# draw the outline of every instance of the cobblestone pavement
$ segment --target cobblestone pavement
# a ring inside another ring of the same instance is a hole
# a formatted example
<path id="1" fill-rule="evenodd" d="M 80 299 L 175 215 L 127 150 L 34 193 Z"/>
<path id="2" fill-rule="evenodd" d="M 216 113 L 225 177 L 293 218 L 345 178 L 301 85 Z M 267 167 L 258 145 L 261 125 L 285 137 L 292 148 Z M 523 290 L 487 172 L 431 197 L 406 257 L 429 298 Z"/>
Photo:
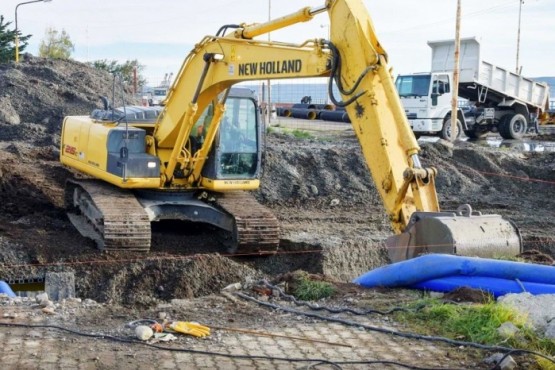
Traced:
<path id="1" fill-rule="evenodd" d="M 235 369 L 306 369 L 322 360 L 336 362 L 384 360 L 424 367 L 455 368 L 479 368 L 485 353 L 431 342 L 405 339 L 400 337 L 366 330 L 361 328 L 316 320 L 309 320 L 293 315 L 259 310 L 252 306 L 253 313 L 275 315 L 271 325 L 250 328 L 262 332 L 329 342 L 321 343 L 308 340 L 296 340 L 280 337 L 268 337 L 227 330 L 213 329 L 209 339 L 198 339 L 191 337 L 180 337 L 177 341 L 167 344 L 155 344 L 172 350 L 161 350 L 138 343 L 125 343 L 102 338 L 87 337 L 49 328 L 0 327 L 0 354 L 2 369 Z M 92 334 L 108 334 L 123 338 L 132 339 L 129 328 L 115 333 L 105 326 L 109 319 L 97 318 L 94 308 L 65 323 L 59 317 L 54 320 L 52 316 L 28 316 L 26 320 L 20 320 L 26 315 L 20 315 L 16 320 L 0 319 L 3 324 L 7 322 L 62 326 Z M 402 368 L 391 365 L 348 364 L 342 363 L 341 369 L 363 369 Z M 369 317 L 360 319 L 361 323 L 394 329 L 395 324 Z M 338 369 L 329 363 L 310 368 L 321 369 Z M 99 327 L 91 326 L 90 316 L 99 321 Z M 253 358 L 231 358 L 224 355 L 253 356 Z M 289 362 L 277 359 L 303 359 L 308 361 Z M 201 351 L 215 352 L 223 355 L 206 354 Z M 277 358 L 272 360 L 255 357 L 264 356 Z M 120 328 L 126 322 L 122 317 L 119 321 Z M 181 350 L 193 350 L 197 353 L 188 353 Z M 205 323 L 212 321 L 207 317 Z"/>
<path id="2" fill-rule="evenodd" d="M 289 362 L 276 360 L 250 359 L 236 359 L 220 356 L 164 351 L 140 345 L 130 345 L 105 340 L 79 337 L 53 330 L 12 328 L 3 328 L 0 332 L 2 369 L 149 369 L 153 368 L 166 369 L 292 369 L 304 368 L 319 361 L 305 362 Z M 475 366 L 460 360 L 450 358 L 455 350 L 429 343 L 409 341 L 377 333 L 372 333 L 336 324 L 327 324 L 319 323 L 314 325 L 298 324 L 282 330 L 269 330 L 273 333 L 306 337 L 353 345 L 349 347 L 317 343 L 294 341 L 282 338 L 273 338 L 232 333 L 222 334 L 219 345 L 203 345 L 201 340 L 193 349 L 197 351 L 210 351 L 226 354 L 256 356 L 267 356 L 281 358 L 318 359 L 336 362 L 378 360 L 395 361 L 422 366 L 471 368 Z M 369 368 L 368 364 L 340 365 L 345 369 L 360 369 Z M 384 365 L 378 365 L 374 368 L 389 368 Z M 173 348 L 184 348 L 176 345 L 168 345 Z M 320 368 L 333 368 L 328 365 Z"/>

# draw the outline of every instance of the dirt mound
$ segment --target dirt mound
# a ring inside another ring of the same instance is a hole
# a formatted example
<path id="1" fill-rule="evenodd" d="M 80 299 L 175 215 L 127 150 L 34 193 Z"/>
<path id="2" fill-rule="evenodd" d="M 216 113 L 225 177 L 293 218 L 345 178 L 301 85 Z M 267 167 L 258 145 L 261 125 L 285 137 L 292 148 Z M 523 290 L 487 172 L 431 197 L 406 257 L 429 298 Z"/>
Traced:
<path id="1" fill-rule="evenodd" d="M 322 207 L 329 208 L 329 204 L 335 199 L 339 200 L 342 206 L 350 206 L 363 203 L 379 204 L 379 198 L 358 144 L 352 136 L 344 139 L 339 137 L 337 142 L 324 142 L 316 140 L 293 140 L 287 137 L 271 135 L 268 139 L 264 160 L 264 174 L 259 195 L 260 200 L 268 204 L 276 204 L 300 207 Z"/>
<path id="2" fill-rule="evenodd" d="M 344 137 L 340 134 L 335 141 L 313 139 L 304 140 L 282 135 L 268 136 L 264 175 L 258 196 L 259 200 L 270 205 L 279 216 L 284 226 L 285 238 L 305 242 L 309 240 L 316 241 L 316 245 L 344 244 L 348 241 L 382 239 L 391 233 L 388 219 L 362 157 L 360 148 L 354 136 Z M 469 203 L 477 210 L 485 214 L 500 214 L 514 221 L 521 230 L 525 243 L 525 249 L 539 249 L 549 254 L 555 254 L 555 242 L 552 231 L 555 226 L 555 221 L 541 210 L 554 209 L 555 198 L 543 196 L 552 192 L 555 181 L 555 153 L 504 151 L 471 143 L 458 143 L 454 146 L 443 141 L 432 143 L 422 143 L 421 159 L 424 165 L 436 167 L 439 172 L 436 185 L 440 204 L 443 209 L 455 209 L 462 204 Z"/>
<path id="3" fill-rule="evenodd" d="M 448 293 L 443 296 L 443 299 L 447 301 L 462 302 L 487 303 L 494 300 L 493 296 L 487 292 L 479 289 L 475 289 L 467 287 L 460 287 Z"/>
<path id="4" fill-rule="evenodd" d="M 555 260 L 550 256 L 537 250 L 528 250 L 518 255 L 518 257 L 523 259 L 526 261 L 528 261 L 539 264 L 551 265 L 555 265 Z"/>
<path id="5" fill-rule="evenodd" d="M 64 116 L 71 115 L 88 115 L 93 108 L 101 108 L 100 95 L 111 97 L 113 77 L 109 73 L 95 69 L 85 64 L 70 60 L 56 60 L 27 56 L 18 64 L 11 63 L 5 64 L 0 64 L 0 131 L 6 131 L 4 125 L 16 125 L 22 123 L 44 126 L 50 134 L 58 133 Z M 135 103 L 129 91 L 125 91 L 127 103 Z M 116 102 L 121 102 L 121 90 L 118 86 Z M 0 140 L 11 139 L 3 134 Z"/>

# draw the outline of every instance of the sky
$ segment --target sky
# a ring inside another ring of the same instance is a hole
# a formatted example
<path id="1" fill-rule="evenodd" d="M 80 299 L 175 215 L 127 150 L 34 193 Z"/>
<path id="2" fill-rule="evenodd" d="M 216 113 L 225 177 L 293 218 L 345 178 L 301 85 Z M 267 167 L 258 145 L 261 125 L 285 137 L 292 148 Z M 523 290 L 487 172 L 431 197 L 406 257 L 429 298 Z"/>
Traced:
<path id="1" fill-rule="evenodd" d="M 76 47 L 71 58 L 81 61 L 104 59 L 123 61 L 136 59 L 145 66 L 144 74 L 152 86 L 159 84 L 167 73 L 176 73 L 193 45 L 207 35 L 214 35 L 222 24 L 257 23 L 267 21 L 270 13 L 273 18 L 294 12 L 305 6 L 315 7 L 324 4 L 326 0 L 207 0 L 203 1 L 175 0 L 144 1 L 140 0 L 52 0 L 23 5 L 18 8 L 18 26 L 23 34 L 32 34 L 27 51 L 35 55 L 48 27 L 67 31 Z M 456 0 L 386 0 L 363 0 L 373 21 L 378 38 L 389 55 L 389 61 L 396 75 L 430 70 L 431 51 L 426 41 L 452 39 L 455 35 Z M 517 37 L 520 0 L 462 0 L 461 37 L 475 37 L 480 41 L 482 59 L 511 70 L 516 68 Z M 526 0 L 522 6 L 520 46 L 520 62 L 524 75 L 528 77 L 555 76 L 555 0 Z M 301 42 L 308 39 L 326 38 L 329 30 L 329 20 L 326 14 L 319 14 L 311 21 L 274 32 L 270 36 L 272 40 L 287 42 Z M 0 14 L 14 26 L 15 8 L 21 0 L 0 0 Z M 259 37 L 267 40 L 267 35 Z"/>

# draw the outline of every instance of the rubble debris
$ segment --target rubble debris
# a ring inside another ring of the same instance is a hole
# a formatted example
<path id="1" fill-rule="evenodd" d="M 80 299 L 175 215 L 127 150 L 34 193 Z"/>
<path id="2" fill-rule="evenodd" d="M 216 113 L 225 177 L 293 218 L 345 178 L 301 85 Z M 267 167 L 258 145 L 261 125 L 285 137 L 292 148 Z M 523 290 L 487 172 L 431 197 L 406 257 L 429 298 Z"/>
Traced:
<path id="1" fill-rule="evenodd" d="M 497 365 L 495 369 L 504 370 L 511 370 L 517 367 L 517 363 L 511 356 L 507 356 L 503 353 L 496 353 L 484 359 L 484 363 L 491 365 Z"/>

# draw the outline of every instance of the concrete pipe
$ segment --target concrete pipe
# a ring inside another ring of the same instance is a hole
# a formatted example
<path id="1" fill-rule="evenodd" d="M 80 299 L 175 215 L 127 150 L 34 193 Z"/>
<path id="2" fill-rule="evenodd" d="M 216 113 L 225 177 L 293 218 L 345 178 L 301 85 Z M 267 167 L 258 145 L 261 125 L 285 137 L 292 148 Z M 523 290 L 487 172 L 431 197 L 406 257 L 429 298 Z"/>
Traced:
<path id="1" fill-rule="evenodd" d="M 320 115 L 320 119 L 326 121 L 341 122 L 345 122 L 343 119 L 343 115 L 347 114 L 343 111 L 321 111 Z"/>
<path id="2" fill-rule="evenodd" d="M 314 110 L 294 108 L 294 109 L 291 110 L 291 116 L 295 118 L 313 120 L 317 118 L 317 112 Z"/>
<path id="3" fill-rule="evenodd" d="M 351 123 L 351 122 L 350 118 L 346 112 L 344 112 L 342 117 L 342 121 L 346 123 Z"/>
<path id="4" fill-rule="evenodd" d="M 303 104 L 297 103 L 292 105 L 292 109 L 314 109 L 314 105 L 310 104 Z"/>

